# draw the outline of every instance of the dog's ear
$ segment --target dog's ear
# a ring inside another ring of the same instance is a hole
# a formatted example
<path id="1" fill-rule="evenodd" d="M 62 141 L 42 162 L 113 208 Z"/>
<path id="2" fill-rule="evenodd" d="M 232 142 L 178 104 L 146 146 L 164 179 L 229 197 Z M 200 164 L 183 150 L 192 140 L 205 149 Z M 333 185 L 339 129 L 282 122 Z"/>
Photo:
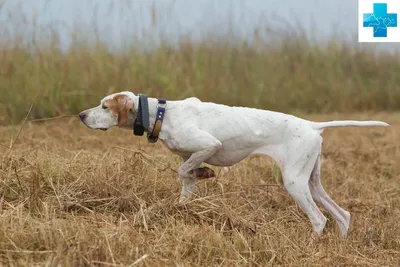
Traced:
<path id="1" fill-rule="evenodd" d="M 134 103 L 132 99 L 125 95 L 121 95 L 123 94 L 119 95 L 114 96 L 114 100 L 116 104 L 116 109 L 118 117 L 118 127 L 121 127 L 127 122 L 128 118 L 128 112 L 133 109 Z"/>

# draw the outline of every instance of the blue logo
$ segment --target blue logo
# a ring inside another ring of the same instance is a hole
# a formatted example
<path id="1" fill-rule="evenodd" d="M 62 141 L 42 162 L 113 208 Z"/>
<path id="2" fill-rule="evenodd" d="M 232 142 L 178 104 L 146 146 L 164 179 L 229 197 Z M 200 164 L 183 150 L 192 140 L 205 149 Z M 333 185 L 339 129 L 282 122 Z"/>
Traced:
<path id="1" fill-rule="evenodd" d="M 373 13 L 363 13 L 363 27 L 373 27 L 374 32 L 372 37 L 387 37 L 387 27 L 397 27 L 397 13 L 393 13 L 387 14 L 387 3 L 373 3 Z"/>

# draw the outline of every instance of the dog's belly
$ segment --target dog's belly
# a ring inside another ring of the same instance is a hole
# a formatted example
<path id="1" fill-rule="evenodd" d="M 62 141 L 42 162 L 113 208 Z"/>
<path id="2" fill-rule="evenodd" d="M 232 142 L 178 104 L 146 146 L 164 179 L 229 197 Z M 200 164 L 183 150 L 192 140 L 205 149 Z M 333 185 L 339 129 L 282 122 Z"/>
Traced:
<path id="1" fill-rule="evenodd" d="M 216 153 L 206 160 L 203 162 L 216 166 L 230 166 L 235 164 L 246 158 L 246 157 L 252 153 L 253 149 L 245 149 L 247 150 L 230 151 L 222 150 L 218 150 Z M 175 151 L 171 151 L 174 153 L 184 158 L 188 158 L 193 154 L 189 152 Z"/>
<path id="2" fill-rule="evenodd" d="M 205 161 L 203 162 L 216 166 L 230 166 L 235 164 L 239 162 L 244 159 L 251 154 L 254 149 L 252 148 L 245 149 L 233 151 L 227 151 L 222 148 L 222 149 L 219 150 L 212 156 Z"/>

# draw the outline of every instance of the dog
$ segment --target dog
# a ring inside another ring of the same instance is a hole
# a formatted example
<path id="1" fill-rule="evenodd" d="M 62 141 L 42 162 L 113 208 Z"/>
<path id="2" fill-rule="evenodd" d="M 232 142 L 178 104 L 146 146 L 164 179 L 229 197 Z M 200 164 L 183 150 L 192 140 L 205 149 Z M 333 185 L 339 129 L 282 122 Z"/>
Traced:
<path id="1" fill-rule="evenodd" d="M 147 132 L 149 141 L 154 142 L 159 138 L 172 152 L 182 157 L 184 163 L 179 167 L 178 174 L 182 182 L 182 186 L 179 203 L 185 203 L 193 196 L 197 179 L 215 177 L 214 171 L 209 168 L 201 167 L 202 163 L 218 166 L 230 166 L 239 162 L 250 155 L 265 155 L 273 158 L 281 170 L 283 185 L 299 206 L 307 215 L 312 225 L 313 233 L 319 236 L 324 229 L 327 219 L 317 206 L 316 202 L 324 206 L 338 224 L 340 235 L 346 238 L 350 224 L 350 213 L 335 203 L 325 191 L 321 183 L 321 147 L 323 139 L 320 135 L 325 128 L 348 126 L 390 126 L 386 123 L 381 121 L 345 121 L 314 122 L 283 113 L 246 107 L 235 107 L 209 102 L 203 102 L 194 97 L 178 101 L 161 101 L 155 98 L 144 98 L 129 91 L 125 91 L 109 95 L 103 98 L 98 106 L 82 111 L 79 115 L 80 119 L 88 128 L 106 130 L 114 126 L 127 129 L 138 127 L 139 136 Z"/>

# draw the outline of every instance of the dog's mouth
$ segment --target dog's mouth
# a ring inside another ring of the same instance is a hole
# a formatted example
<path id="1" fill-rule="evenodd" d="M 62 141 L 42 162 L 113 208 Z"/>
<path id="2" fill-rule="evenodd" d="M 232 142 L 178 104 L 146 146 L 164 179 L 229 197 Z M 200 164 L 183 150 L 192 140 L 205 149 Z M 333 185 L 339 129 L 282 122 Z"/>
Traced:
<path id="1" fill-rule="evenodd" d="M 107 131 L 109 129 L 107 128 L 97 128 L 102 131 Z"/>

